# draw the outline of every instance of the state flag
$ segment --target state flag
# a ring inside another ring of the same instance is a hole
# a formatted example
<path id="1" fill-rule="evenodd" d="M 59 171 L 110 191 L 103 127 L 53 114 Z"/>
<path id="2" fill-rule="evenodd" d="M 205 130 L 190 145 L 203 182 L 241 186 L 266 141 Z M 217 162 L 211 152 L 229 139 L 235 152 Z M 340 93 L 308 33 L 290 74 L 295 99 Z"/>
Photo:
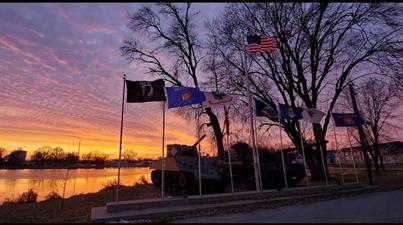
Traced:
<path id="1" fill-rule="evenodd" d="M 336 128 L 337 127 L 347 127 L 360 126 L 364 124 L 364 121 L 362 117 L 354 113 L 332 113 L 332 116 L 334 120 Z"/>
<path id="2" fill-rule="evenodd" d="M 166 87 L 167 94 L 168 100 L 168 108 L 180 107 L 204 102 L 206 99 L 204 93 L 197 88 L 189 87 Z"/>
<path id="3" fill-rule="evenodd" d="M 279 102 L 279 114 L 282 119 L 295 120 L 303 119 L 302 118 L 302 113 L 303 109 L 298 107 L 294 107 L 288 106 L 284 104 L 280 104 Z"/>

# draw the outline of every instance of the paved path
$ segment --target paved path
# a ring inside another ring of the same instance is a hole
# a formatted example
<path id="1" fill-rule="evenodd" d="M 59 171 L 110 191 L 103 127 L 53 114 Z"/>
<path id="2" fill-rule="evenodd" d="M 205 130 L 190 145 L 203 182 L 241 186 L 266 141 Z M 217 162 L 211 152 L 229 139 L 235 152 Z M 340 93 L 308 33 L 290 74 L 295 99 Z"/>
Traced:
<path id="1" fill-rule="evenodd" d="M 369 193 L 357 196 L 307 204 L 303 205 L 287 206 L 279 208 L 267 209 L 259 209 L 248 213 L 228 214 L 219 216 L 201 217 L 177 221 L 173 223 L 403 223 L 403 189 L 393 191 Z"/>

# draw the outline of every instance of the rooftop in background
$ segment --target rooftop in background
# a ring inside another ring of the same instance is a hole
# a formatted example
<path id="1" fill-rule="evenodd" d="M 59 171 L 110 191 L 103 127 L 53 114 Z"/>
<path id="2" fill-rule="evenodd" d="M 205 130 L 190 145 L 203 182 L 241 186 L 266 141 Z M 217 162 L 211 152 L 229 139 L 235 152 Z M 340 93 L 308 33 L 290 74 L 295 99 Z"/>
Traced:
<path id="1" fill-rule="evenodd" d="M 403 142 L 401 141 L 391 141 L 393 142 L 388 142 L 379 144 L 379 147 L 383 154 L 403 154 Z M 352 151 L 361 151 L 361 146 L 355 146 L 351 148 L 354 150 Z M 342 149 L 339 151 L 346 152 L 350 152 L 350 147 L 347 147 Z M 336 150 L 328 150 L 328 152 L 336 152 Z M 371 149 L 373 146 L 374 145 L 370 145 Z"/>

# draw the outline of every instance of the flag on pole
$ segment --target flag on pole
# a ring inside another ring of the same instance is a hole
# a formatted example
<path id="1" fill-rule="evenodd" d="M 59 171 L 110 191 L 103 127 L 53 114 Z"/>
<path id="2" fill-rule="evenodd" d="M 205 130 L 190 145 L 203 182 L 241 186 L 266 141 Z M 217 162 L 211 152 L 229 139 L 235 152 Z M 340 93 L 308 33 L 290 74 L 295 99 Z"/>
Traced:
<path id="1" fill-rule="evenodd" d="M 272 52 L 276 50 L 277 48 L 277 43 L 275 38 L 264 35 L 256 36 L 258 35 L 248 35 L 247 37 L 248 47 L 248 51 L 252 53 L 259 52 Z"/>
<path id="2" fill-rule="evenodd" d="M 234 104 L 237 98 L 235 95 L 228 95 L 223 93 L 211 92 L 204 92 L 205 98 L 206 96 L 206 101 L 203 102 L 202 105 L 205 108 L 209 108 L 217 106 L 224 106 Z"/>
<path id="3" fill-rule="evenodd" d="M 295 120 L 303 119 L 302 118 L 302 113 L 303 109 L 298 107 L 294 107 L 288 106 L 284 104 L 280 104 L 279 102 L 279 114 L 282 119 Z"/>
<path id="4" fill-rule="evenodd" d="M 145 102 L 160 101 L 166 101 L 166 99 L 164 89 L 164 82 L 161 78 L 157 80 L 151 81 L 134 81 L 126 80 L 127 90 L 127 103 Z"/>
<path id="5" fill-rule="evenodd" d="M 302 115 L 302 119 L 309 122 L 314 123 L 320 123 L 322 117 L 326 114 L 318 110 L 311 108 L 302 108 L 303 110 Z"/>
<path id="6" fill-rule="evenodd" d="M 360 126 L 364 124 L 364 121 L 362 117 L 354 113 L 332 113 L 332 116 L 334 120 L 336 128 L 337 127 L 347 127 Z"/>
<path id="7" fill-rule="evenodd" d="M 168 98 L 168 108 L 171 108 L 184 106 L 204 102 L 206 99 L 204 93 L 197 88 L 189 87 L 166 87 L 167 94 Z"/>
<path id="8" fill-rule="evenodd" d="M 278 119 L 278 114 L 276 109 L 271 107 L 265 103 L 259 100 L 255 99 L 256 112 L 256 116 L 262 116 L 267 117 L 272 120 L 277 121 Z"/>
<path id="9" fill-rule="evenodd" d="M 226 129 L 226 133 L 229 134 L 229 123 L 228 112 L 228 108 L 227 110 L 226 106 L 224 106 L 224 114 L 225 116 L 224 125 Z"/>

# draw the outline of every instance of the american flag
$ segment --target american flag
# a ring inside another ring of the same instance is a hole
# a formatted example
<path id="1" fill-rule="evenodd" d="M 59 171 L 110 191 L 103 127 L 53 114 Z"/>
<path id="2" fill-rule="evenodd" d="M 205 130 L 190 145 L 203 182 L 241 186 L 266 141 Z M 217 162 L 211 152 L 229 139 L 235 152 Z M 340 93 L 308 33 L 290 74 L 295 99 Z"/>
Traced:
<path id="1" fill-rule="evenodd" d="M 264 35 L 256 36 L 258 35 L 251 35 L 247 36 L 248 47 L 248 51 L 252 53 L 259 52 L 265 52 L 269 51 L 270 52 L 275 51 L 277 47 L 277 43 L 275 38 Z"/>

